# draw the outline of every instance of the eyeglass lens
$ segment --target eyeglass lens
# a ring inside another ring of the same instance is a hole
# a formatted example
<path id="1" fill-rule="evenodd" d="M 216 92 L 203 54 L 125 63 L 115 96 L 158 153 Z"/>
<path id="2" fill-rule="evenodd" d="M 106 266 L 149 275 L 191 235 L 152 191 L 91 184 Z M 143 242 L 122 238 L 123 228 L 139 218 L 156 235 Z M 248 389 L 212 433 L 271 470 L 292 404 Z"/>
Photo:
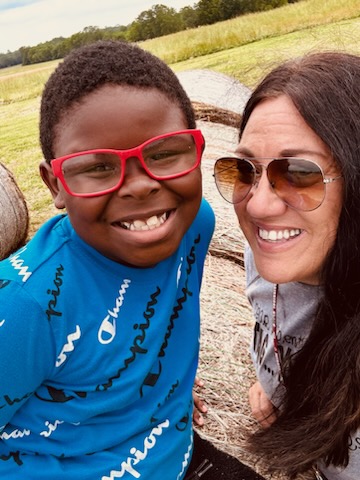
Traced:
<path id="1" fill-rule="evenodd" d="M 325 194 L 325 187 L 323 175 L 319 166 L 314 162 L 307 160 L 295 158 L 283 158 L 271 160 L 266 169 L 268 180 L 273 190 L 286 204 L 295 209 L 306 211 L 315 209 L 322 204 Z M 223 198 L 229 202 L 235 204 L 240 202 L 246 197 L 261 174 L 262 170 L 262 165 L 256 166 L 250 161 L 246 159 L 229 157 L 219 159 L 215 164 L 214 173 L 216 184 L 219 191 Z"/>
<path id="2" fill-rule="evenodd" d="M 98 150 L 95 152 L 81 153 L 63 161 L 62 166 L 62 173 L 68 187 L 73 193 L 80 194 L 95 193 L 108 190 L 118 185 L 124 175 L 121 150 L 113 153 Z M 189 170 L 196 165 L 198 158 L 198 153 L 195 139 L 192 134 L 174 134 L 145 144 L 140 150 L 144 168 L 150 176 L 158 180 L 174 175 L 178 175 Z"/>

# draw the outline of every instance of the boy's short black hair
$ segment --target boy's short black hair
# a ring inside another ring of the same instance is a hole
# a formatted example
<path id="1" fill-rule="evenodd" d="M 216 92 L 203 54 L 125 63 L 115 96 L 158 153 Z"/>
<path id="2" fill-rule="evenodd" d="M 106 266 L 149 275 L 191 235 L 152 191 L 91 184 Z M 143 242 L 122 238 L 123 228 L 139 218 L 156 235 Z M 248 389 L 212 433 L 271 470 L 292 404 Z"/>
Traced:
<path id="1" fill-rule="evenodd" d="M 184 118 L 187 123 L 187 128 L 196 128 L 195 117 L 191 102 L 174 72 L 161 60 L 157 57 L 133 44 L 120 41 L 101 41 L 73 50 L 59 65 L 50 77 L 45 86 L 42 96 L 40 114 L 40 142 L 44 157 L 48 162 L 54 158 L 53 146 L 55 138 L 55 128 L 65 111 L 76 102 L 91 92 L 106 84 L 125 85 L 143 88 L 154 88 L 159 90 L 180 107 L 184 114 Z"/>

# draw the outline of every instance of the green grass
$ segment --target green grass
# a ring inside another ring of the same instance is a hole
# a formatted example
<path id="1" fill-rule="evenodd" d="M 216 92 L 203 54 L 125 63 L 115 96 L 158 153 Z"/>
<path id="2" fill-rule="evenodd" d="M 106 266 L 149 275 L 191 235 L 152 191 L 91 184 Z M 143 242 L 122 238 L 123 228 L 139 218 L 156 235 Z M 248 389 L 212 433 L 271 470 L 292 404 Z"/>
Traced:
<path id="1" fill-rule="evenodd" d="M 46 62 L 41 64 L 24 66 L 18 65 L 0 70 L 0 105 L 39 97 L 46 81 L 59 62 L 57 59 L 56 61 Z"/>
<path id="2" fill-rule="evenodd" d="M 244 45 L 206 55 L 201 57 L 192 58 L 171 65 L 175 71 L 204 68 L 224 73 L 237 79 L 245 85 L 251 88 L 275 65 L 287 59 L 313 51 L 328 50 L 341 50 L 360 55 L 360 19 L 335 22 L 337 23 L 315 27 L 278 36 L 271 37 Z"/>
<path id="3" fill-rule="evenodd" d="M 306 30 L 321 25 L 331 24 L 342 20 L 359 18 L 360 12 L 359 0 L 345 0 L 341 2 L 337 0 L 306 0 L 269 11 L 247 15 L 209 26 L 205 26 L 164 37 L 144 42 L 142 46 L 157 55 L 169 64 L 177 63 L 189 59 L 237 47 L 268 38 L 276 37 L 301 30 L 307 35 Z"/>
<path id="4" fill-rule="evenodd" d="M 160 39 L 156 39 L 143 43 L 142 47 L 148 49 L 168 62 L 175 71 L 190 69 L 207 68 L 233 76 L 248 87 L 253 87 L 271 67 L 285 59 L 297 56 L 310 51 L 335 49 L 360 54 L 360 6 L 358 0 L 349 0 L 341 2 L 333 0 L 306 0 L 276 10 L 246 16 L 209 26 L 183 32 Z M 55 61 L 42 64 L 23 67 L 19 66 L 0 70 L 0 162 L 6 165 L 14 174 L 18 184 L 26 198 L 30 210 L 31 234 L 35 231 L 41 223 L 55 213 L 50 194 L 42 183 L 38 171 L 38 165 L 42 158 L 38 138 L 38 116 L 40 95 L 47 78 L 59 62 Z"/>
<path id="5" fill-rule="evenodd" d="M 44 221 L 55 213 L 50 194 L 45 186 L 40 179 L 38 166 L 42 158 L 41 151 L 38 139 L 38 122 L 39 98 L 30 100 L 3 105 L 0 108 L 1 139 L 0 146 L 0 162 L 7 166 L 14 174 L 18 185 L 24 194 L 29 208 L 32 234 Z"/>

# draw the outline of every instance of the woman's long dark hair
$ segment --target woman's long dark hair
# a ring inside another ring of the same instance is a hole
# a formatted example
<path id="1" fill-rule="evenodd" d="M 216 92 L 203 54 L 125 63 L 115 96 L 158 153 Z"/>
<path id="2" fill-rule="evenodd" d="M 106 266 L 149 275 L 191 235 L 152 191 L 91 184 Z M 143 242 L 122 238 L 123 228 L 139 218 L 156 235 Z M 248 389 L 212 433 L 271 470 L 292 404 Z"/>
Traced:
<path id="1" fill-rule="evenodd" d="M 293 479 L 297 474 L 307 470 L 321 458 L 327 465 L 346 466 L 349 460 L 349 446 L 350 434 L 360 427 L 360 57 L 340 52 L 322 52 L 289 61 L 270 72 L 254 91 L 245 109 L 240 128 L 240 138 L 254 108 L 264 99 L 277 97 L 284 94 L 290 98 L 306 122 L 329 148 L 343 175 L 343 201 L 335 243 L 326 257 L 321 274 L 321 282 L 324 286 L 324 291 L 311 332 L 304 346 L 285 367 L 284 380 L 286 391 L 278 417 L 271 427 L 258 431 L 249 438 L 249 450 L 262 457 L 270 472 L 281 471 Z"/>

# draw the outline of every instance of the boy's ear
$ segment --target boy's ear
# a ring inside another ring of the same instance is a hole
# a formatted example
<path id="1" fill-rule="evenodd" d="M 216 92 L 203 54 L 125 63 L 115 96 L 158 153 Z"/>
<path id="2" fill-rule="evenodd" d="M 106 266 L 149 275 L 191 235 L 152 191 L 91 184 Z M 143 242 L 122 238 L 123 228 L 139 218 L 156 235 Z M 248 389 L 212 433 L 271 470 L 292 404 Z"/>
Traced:
<path id="1" fill-rule="evenodd" d="M 65 209 L 65 204 L 62 192 L 59 187 L 58 179 L 54 175 L 50 164 L 45 161 L 42 161 L 39 166 L 41 178 L 47 186 L 50 191 L 53 198 L 55 207 L 59 209 Z"/>

